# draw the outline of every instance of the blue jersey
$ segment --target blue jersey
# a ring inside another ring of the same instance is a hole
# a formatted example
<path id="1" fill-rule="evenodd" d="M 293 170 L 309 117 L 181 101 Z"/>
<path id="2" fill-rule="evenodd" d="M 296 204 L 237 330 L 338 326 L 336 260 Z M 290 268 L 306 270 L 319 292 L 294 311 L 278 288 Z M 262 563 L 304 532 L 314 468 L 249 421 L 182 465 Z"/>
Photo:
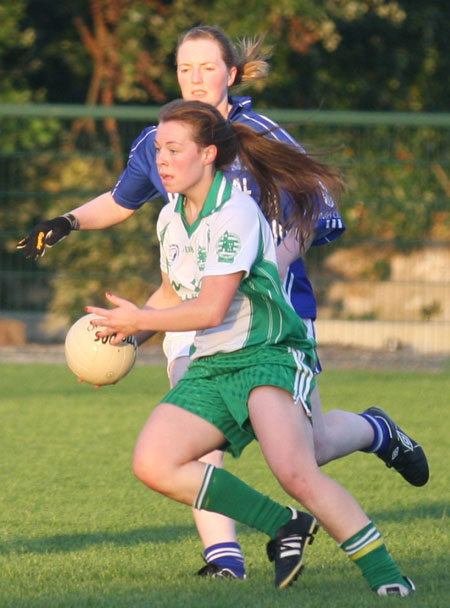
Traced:
<path id="1" fill-rule="evenodd" d="M 129 209 L 138 209 L 145 203 L 162 195 L 167 202 L 169 198 L 162 184 L 158 174 L 155 157 L 156 153 L 154 142 L 157 126 L 152 126 L 145 129 L 132 144 L 126 168 L 118 180 L 112 192 L 113 197 L 118 204 Z M 302 259 L 299 259 L 289 267 L 285 280 L 286 291 L 297 314 L 303 318 L 315 319 L 317 312 L 316 300 Z M 270 130 L 268 137 L 300 146 L 289 134 L 273 121 L 251 110 L 253 100 L 249 97 L 229 97 L 232 108 L 228 120 L 245 124 L 258 132 Z M 313 245 L 321 245 L 329 242 L 338 237 L 345 229 L 343 221 L 336 209 L 334 202 L 325 192 L 320 202 Z M 237 161 L 224 172 L 228 179 L 258 200 L 258 188 L 252 176 Z"/>

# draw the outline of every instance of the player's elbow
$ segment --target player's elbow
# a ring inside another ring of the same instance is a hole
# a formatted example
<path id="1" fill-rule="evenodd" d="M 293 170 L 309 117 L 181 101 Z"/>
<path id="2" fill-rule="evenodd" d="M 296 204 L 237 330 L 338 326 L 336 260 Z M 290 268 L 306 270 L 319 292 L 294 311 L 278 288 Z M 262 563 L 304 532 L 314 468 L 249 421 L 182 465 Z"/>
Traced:
<path id="1" fill-rule="evenodd" d="M 225 318 L 226 310 L 225 312 L 215 307 L 209 307 L 207 313 L 203 316 L 204 324 L 204 328 L 212 328 L 220 326 L 223 322 Z"/>

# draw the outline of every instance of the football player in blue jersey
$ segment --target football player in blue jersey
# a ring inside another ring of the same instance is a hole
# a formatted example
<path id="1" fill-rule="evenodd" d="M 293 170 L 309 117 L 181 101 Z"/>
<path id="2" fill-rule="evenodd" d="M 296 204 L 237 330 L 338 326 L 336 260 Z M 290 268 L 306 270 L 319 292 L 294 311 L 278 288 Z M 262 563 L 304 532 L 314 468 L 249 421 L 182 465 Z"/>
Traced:
<path id="1" fill-rule="evenodd" d="M 229 86 L 247 84 L 268 75 L 268 63 L 261 51 L 262 38 L 254 41 L 244 40 L 237 48 L 222 30 L 216 27 L 200 26 L 184 32 L 179 41 L 176 55 L 178 81 L 184 99 L 201 101 L 214 105 L 227 120 L 245 124 L 267 137 L 290 143 L 294 146 L 299 145 L 284 129 L 266 117 L 252 110 L 252 98 L 229 95 Z M 18 244 L 28 258 L 36 258 L 43 254 L 47 245 L 52 246 L 75 229 L 90 230 L 106 228 L 126 220 L 145 203 L 161 196 L 170 199 L 159 176 L 155 159 L 155 141 L 156 126 L 145 128 L 132 145 L 127 166 L 112 191 L 104 193 L 67 214 L 39 224 Z M 369 407 L 361 415 L 337 409 L 323 414 L 317 387 L 311 397 L 314 426 L 314 441 L 316 458 L 319 465 L 359 450 L 376 454 L 387 466 L 396 469 L 411 485 L 422 486 L 427 482 L 429 474 L 427 460 L 422 448 L 410 437 L 379 407 Z M 218 514 L 194 511 L 197 528 L 205 548 L 206 565 L 199 571 L 199 575 L 245 577 L 243 556 L 236 537 L 234 522 Z M 316 302 L 294 234 L 290 234 L 280 241 L 277 252 L 280 272 L 293 307 L 309 328 L 310 335 L 314 337 L 314 321 L 316 317 Z M 308 245 L 323 245 L 338 237 L 346 228 L 331 197 L 324 193 L 316 219 L 316 229 Z M 189 362 L 189 351 L 193 337 L 190 332 L 167 334 L 164 343 L 170 380 L 173 387 L 183 375 Z M 248 171 L 237 159 L 224 174 L 258 201 L 258 187 Z M 222 466 L 223 454 L 216 451 L 203 460 L 216 466 Z M 285 215 L 289 215 L 289 197 L 284 196 Z M 143 332 L 137 336 L 141 344 L 150 335 Z M 321 372 L 318 364 L 316 373 Z"/>

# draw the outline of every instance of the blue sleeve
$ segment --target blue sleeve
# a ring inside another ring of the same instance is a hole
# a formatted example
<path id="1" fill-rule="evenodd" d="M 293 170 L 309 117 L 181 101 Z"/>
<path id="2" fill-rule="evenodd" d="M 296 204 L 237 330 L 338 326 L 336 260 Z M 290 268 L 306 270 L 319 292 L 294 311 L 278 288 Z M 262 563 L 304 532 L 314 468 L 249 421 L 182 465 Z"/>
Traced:
<path id="1" fill-rule="evenodd" d="M 345 225 L 340 215 L 337 212 L 334 217 L 324 218 L 319 219 L 316 225 L 314 239 L 311 246 L 320 246 L 328 243 L 339 237 L 346 229 Z"/>
<path id="2" fill-rule="evenodd" d="M 143 131 L 135 141 L 131 148 L 127 165 L 112 191 L 112 195 L 115 201 L 120 205 L 129 209 L 138 209 L 145 203 L 160 196 L 167 198 L 167 194 L 161 182 L 156 168 L 154 142 L 155 127 L 149 127 Z"/>
<path id="3" fill-rule="evenodd" d="M 316 222 L 314 239 L 311 245 L 316 246 L 327 244 L 340 236 L 346 229 L 344 222 L 337 209 L 334 201 L 326 190 L 321 197 L 322 201 L 319 208 L 318 218 Z"/>

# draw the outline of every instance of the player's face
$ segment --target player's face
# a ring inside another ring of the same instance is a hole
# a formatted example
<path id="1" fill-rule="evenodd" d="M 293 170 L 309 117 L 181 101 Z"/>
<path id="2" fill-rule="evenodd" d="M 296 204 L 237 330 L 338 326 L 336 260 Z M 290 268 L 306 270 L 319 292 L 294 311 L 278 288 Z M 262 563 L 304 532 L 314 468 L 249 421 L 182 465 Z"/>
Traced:
<path id="1" fill-rule="evenodd" d="M 207 39 L 186 40 L 179 48 L 177 56 L 177 76 L 182 95 L 185 100 L 195 100 L 208 103 L 219 109 L 225 117 L 228 113 L 228 87 L 233 84 L 237 71 L 235 67 L 229 69 L 223 60 L 220 47 L 215 41 Z"/>
<path id="2" fill-rule="evenodd" d="M 164 186 L 169 193 L 181 193 L 190 196 L 196 192 L 204 189 L 208 190 L 211 182 L 213 173 L 211 157 L 211 150 L 215 147 L 201 148 L 193 140 L 190 126 L 182 122 L 176 121 L 159 123 L 155 140 L 157 168 Z"/>

